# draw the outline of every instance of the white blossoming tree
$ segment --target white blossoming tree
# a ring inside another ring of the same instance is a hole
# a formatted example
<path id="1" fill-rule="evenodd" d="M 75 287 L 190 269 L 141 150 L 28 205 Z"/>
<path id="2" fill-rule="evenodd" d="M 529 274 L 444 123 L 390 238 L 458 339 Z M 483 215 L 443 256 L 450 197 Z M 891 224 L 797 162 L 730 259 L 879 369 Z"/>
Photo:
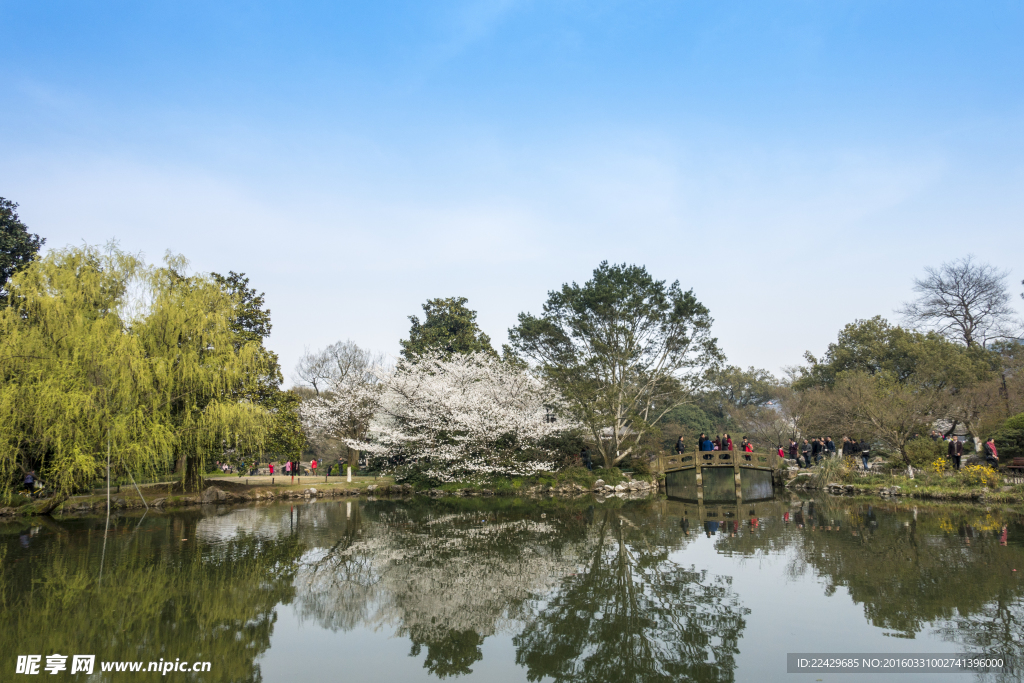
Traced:
<path id="1" fill-rule="evenodd" d="M 301 413 L 309 431 L 330 430 L 342 434 L 339 425 L 371 415 L 365 438 L 346 437 L 347 445 L 361 450 L 385 471 L 408 465 L 416 466 L 428 479 L 445 482 L 478 480 L 490 475 L 529 475 L 552 469 L 556 453 L 545 445 L 545 441 L 577 426 L 561 417 L 561 400 L 557 393 L 523 367 L 481 352 L 444 358 L 442 354 L 427 354 L 414 362 L 402 361 L 394 371 L 381 371 L 379 383 L 333 391 L 330 396 L 305 402 Z"/>
<path id="2" fill-rule="evenodd" d="M 336 439 L 342 441 L 353 452 L 349 454 L 348 464 L 353 467 L 357 464 L 354 460 L 355 450 L 366 436 L 371 420 L 379 408 L 379 399 L 382 387 L 378 383 L 346 378 L 331 384 L 328 390 L 302 402 L 299 408 L 300 418 L 308 440 L 315 444 L 324 439 Z"/>

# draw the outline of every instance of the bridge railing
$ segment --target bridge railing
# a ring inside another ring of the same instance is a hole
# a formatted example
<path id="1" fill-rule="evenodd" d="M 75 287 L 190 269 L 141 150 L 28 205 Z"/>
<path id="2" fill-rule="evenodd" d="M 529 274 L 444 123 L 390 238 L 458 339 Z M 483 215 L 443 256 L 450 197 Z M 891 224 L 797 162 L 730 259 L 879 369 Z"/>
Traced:
<path id="1" fill-rule="evenodd" d="M 779 459 L 777 455 L 770 452 L 746 452 L 735 450 L 731 451 L 696 451 L 679 454 L 663 455 L 659 457 L 660 471 L 664 473 L 696 465 L 702 466 L 718 466 L 739 464 L 753 465 L 759 467 L 767 467 L 773 469 L 779 467 Z"/>

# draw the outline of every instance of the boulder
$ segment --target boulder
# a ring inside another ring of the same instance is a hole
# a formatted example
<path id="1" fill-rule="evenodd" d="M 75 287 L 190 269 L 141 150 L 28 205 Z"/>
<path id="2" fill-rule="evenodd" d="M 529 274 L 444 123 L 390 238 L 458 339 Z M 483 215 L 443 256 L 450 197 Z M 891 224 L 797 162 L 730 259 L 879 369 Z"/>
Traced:
<path id="1" fill-rule="evenodd" d="M 375 492 L 378 488 L 378 485 L 373 484 L 375 485 L 370 485 L 366 487 L 366 492 L 371 494 Z"/>
<path id="2" fill-rule="evenodd" d="M 593 489 L 596 490 L 602 490 L 605 485 L 605 483 L 603 479 L 598 479 L 594 484 Z"/>
<path id="3" fill-rule="evenodd" d="M 629 490 L 629 486 L 625 484 L 620 483 L 613 488 L 617 492 L 622 492 L 627 491 Z"/>
<path id="4" fill-rule="evenodd" d="M 220 502 L 227 499 L 227 494 L 220 489 L 214 486 L 210 486 L 201 493 L 200 498 L 200 502 L 204 504 Z"/>

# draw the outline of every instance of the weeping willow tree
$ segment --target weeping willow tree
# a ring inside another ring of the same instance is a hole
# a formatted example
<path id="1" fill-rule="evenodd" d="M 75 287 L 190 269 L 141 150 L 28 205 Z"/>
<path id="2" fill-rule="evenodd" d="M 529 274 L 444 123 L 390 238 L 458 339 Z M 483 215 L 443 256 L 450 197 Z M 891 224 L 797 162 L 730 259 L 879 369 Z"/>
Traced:
<path id="1" fill-rule="evenodd" d="M 177 461 L 183 464 L 185 487 L 198 490 L 207 459 L 229 447 L 261 448 L 269 413 L 251 402 L 237 399 L 238 390 L 250 376 L 264 372 L 265 357 L 255 343 L 238 344 L 231 328 L 233 298 L 210 276 L 184 276 L 185 259 L 169 255 L 162 266 L 154 266 L 111 245 L 104 249 L 86 246 L 53 251 L 14 276 L 8 284 L 9 298 L 0 315 L 0 494 L 7 499 L 25 471 L 34 469 L 54 495 L 48 499 L 47 512 L 104 473 L 109 451 L 112 472 L 150 475 L 165 472 Z"/>

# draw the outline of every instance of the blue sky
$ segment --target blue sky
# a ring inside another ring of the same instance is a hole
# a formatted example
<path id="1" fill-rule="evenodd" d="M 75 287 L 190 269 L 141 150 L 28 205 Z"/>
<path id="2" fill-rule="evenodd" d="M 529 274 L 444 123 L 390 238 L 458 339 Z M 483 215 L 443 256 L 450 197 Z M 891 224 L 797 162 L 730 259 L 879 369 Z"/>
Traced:
<path id="1" fill-rule="evenodd" d="M 717 335 L 731 362 L 774 370 L 800 362 L 805 349 L 819 354 L 843 324 L 860 317 L 893 314 L 924 267 L 968 253 L 1009 270 L 1015 295 L 1024 276 L 1024 2 L 710 2 L 515 0 L 424 2 L 1 2 L 0 195 L 20 202 L 22 218 L 52 246 L 115 239 L 155 260 L 168 249 L 187 255 L 196 271 L 245 271 L 266 295 L 275 321 L 271 341 L 288 375 L 302 349 L 345 339 L 392 354 L 427 297 L 467 296 L 485 331 L 500 344 L 520 311 L 539 311 L 548 291 L 572 280 L 583 282 L 602 259 L 643 264 L 658 278 L 679 281 L 712 309 Z"/>

